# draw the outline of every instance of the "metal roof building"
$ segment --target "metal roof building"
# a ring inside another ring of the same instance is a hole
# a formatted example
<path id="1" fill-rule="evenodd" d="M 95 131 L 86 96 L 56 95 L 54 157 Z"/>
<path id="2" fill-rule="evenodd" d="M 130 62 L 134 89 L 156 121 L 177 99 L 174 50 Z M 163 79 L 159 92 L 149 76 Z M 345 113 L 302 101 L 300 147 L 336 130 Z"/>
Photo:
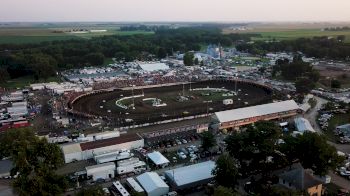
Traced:
<path id="1" fill-rule="evenodd" d="M 91 166 L 86 167 L 87 176 L 92 176 L 93 180 L 95 181 L 99 179 L 105 179 L 114 178 L 115 170 L 116 168 L 115 163 L 111 162 L 107 162 L 109 163 L 105 163 Z"/>
<path id="2" fill-rule="evenodd" d="M 213 118 L 219 125 L 219 129 L 230 128 L 253 123 L 262 120 L 269 120 L 281 118 L 288 117 L 296 115 L 300 108 L 294 100 L 289 100 L 285 101 L 266 104 L 248 107 L 230 110 L 218 112 L 216 112 Z"/>
<path id="3" fill-rule="evenodd" d="M 144 189 L 146 192 L 148 196 L 159 196 L 167 194 L 169 191 L 169 187 L 160 177 L 157 173 L 153 172 L 147 172 L 143 174 L 136 177 L 137 180 Z"/>
<path id="4" fill-rule="evenodd" d="M 148 152 L 147 156 L 155 165 L 160 166 L 165 166 L 169 164 L 171 162 L 159 152 L 157 151 L 153 151 L 155 152 L 149 153 Z"/>
<path id="5" fill-rule="evenodd" d="M 213 178 L 214 177 L 211 172 L 215 168 L 215 164 L 216 165 L 214 161 L 208 161 L 204 162 L 188 166 L 166 171 L 165 176 L 174 187 L 178 190 L 190 188 L 210 182 Z"/>

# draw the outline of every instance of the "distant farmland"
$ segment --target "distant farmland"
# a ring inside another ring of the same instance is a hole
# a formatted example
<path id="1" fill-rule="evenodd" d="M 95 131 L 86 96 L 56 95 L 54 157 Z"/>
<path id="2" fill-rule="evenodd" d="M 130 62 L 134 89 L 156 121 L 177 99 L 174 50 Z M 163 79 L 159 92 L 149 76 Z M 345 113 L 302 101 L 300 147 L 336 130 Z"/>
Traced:
<path id="1" fill-rule="evenodd" d="M 335 37 L 341 35 L 345 35 L 346 37 L 346 42 L 350 44 L 350 31 L 322 31 L 319 29 L 276 29 L 273 28 L 269 29 L 255 29 L 244 31 L 236 31 L 224 30 L 224 33 L 250 33 L 259 34 L 262 36 L 260 37 L 252 37 L 253 41 L 257 41 L 260 40 L 262 41 L 274 39 L 279 40 L 289 40 L 301 38 L 310 38 L 320 36 L 328 36 Z"/>
<path id="2" fill-rule="evenodd" d="M 111 28 L 107 29 L 107 32 L 89 33 L 66 33 L 61 31 L 57 31 L 57 29 L 30 27 L 25 28 L 0 28 L 0 44 L 17 44 L 34 43 L 38 43 L 48 41 L 70 40 L 71 39 L 90 39 L 94 37 L 112 35 L 122 35 L 120 36 L 139 34 L 152 34 L 155 32 L 137 31 L 120 31 L 116 28 L 112 29 Z"/>

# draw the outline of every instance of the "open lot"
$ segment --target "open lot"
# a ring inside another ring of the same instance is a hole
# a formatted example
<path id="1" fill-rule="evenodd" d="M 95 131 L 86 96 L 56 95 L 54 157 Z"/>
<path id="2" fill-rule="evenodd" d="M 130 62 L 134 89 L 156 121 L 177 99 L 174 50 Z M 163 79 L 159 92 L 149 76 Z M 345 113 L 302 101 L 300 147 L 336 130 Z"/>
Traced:
<path id="1" fill-rule="evenodd" d="M 132 95 L 132 90 L 118 90 L 111 92 L 100 93 L 86 96 L 73 103 L 73 110 L 98 116 L 113 118 L 124 121 L 126 119 L 131 119 L 136 123 L 157 122 L 155 121 L 171 119 L 188 116 L 203 114 L 207 112 L 213 112 L 242 107 L 249 105 L 255 105 L 265 103 L 271 101 L 271 91 L 260 86 L 246 83 L 237 83 L 237 89 L 239 89 L 238 96 L 221 96 L 225 92 L 219 93 L 215 92 L 207 94 L 207 90 L 202 92 L 198 91 L 189 91 L 190 84 L 161 87 L 134 90 L 134 95 L 141 95 L 144 91 L 144 96 L 139 98 L 134 98 L 135 108 L 134 110 L 131 106 L 126 109 L 119 107 L 114 103 L 120 98 Z M 191 84 L 191 89 L 202 88 L 224 88 L 231 91 L 235 90 L 235 84 L 231 81 L 206 81 Z M 165 103 L 168 105 L 159 107 L 152 106 L 151 103 L 142 100 L 146 98 L 156 98 L 161 100 L 161 103 Z M 185 95 L 189 99 L 183 102 L 177 100 L 179 96 L 183 94 L 185 90 Z M 223 99 L 233 99 L 233 104 L 229 105 L 223 105 Z M 124 100 L 123 104 L 127 105 L 133 102 L 131 98 L 130 100 Z M 212 103 L 205 103 L 211 99 Z"/>

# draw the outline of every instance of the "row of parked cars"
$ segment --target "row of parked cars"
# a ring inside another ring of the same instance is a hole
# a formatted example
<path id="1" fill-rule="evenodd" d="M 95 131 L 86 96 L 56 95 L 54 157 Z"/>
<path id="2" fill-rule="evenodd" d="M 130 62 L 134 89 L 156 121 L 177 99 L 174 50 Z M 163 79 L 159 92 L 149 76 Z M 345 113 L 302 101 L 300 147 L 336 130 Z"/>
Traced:
<path id="1" fill-rule="evenodd" d="M 198 154 L 196 153 L 199 153 L 199 149 L 194 145 L 190 145 L 192 146 L 189 146 L 185 148 L 181 148 L 177 151 L 177 155 L 178 155 L 180 159 L 187 159 L 185 158 L 190 157 L 190 161 L 194 161 L 194 160 L 198 159 Z"/>
<path id="2" fill-rule="evenodd" d="M 154 148 L 152 149 L 168 148 L 183 144 L 186 144 L 195 141 L 199 139 L 199 136 L 195 135 L 190 135 L 188 136 L 178 137 L 174 139 L 166 139 L 161 141 L 155 142 L 153 144 L 149 144 Z"/>

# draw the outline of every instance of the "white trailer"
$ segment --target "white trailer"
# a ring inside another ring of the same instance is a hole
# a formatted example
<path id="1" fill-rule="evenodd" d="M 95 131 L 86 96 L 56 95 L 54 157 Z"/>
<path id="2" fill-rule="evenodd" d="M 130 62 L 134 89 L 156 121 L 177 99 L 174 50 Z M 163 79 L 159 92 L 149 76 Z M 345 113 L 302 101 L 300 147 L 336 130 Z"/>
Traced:
<path id="1" fill-rule="evenodd" d="M 131 173 L 139 174 L 140 173 L 146 170 L 146 166 L 145 162 L 141 161 L 138 161 L 138 162 L 128 165 L 120 167 L 117 167 L 117 174 L 120 175 Z"/>
<path id="2" fill-rule="evenodd" d="M 115 181 L 114 183 L 113 181 L 113 186 L 114 190 L 118 192 L 118 194 L 120 194 L 122 196 L 130 196 L 129 192 L 125 189 L 119 181 Z"/>
<path id="3" fill-rule="evenodd" d="M 145 192 L 144 191 L 144 190 L 141 186 L 134 178 L 130 177 L 126 179 L 126 183 L 130 188 L 136 192 L 141 193 Z"/>

